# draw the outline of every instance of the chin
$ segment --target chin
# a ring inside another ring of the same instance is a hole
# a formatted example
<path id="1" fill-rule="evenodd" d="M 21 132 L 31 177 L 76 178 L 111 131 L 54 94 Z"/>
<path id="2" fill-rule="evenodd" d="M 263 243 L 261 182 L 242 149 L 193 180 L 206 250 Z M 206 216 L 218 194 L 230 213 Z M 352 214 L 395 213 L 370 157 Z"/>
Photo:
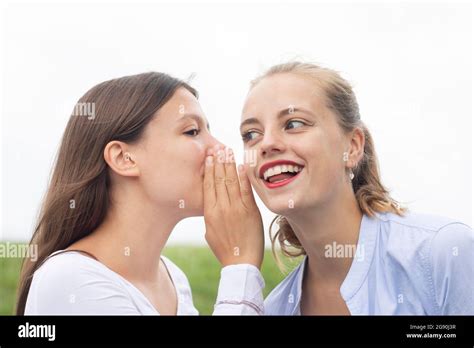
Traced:
<path id="1" fill-rule="evenodd" d="M 271 211 L 276 214 L 281 215 L 287 215 L 293 211 L 297 207 L 293 204 L 293 208 L 290 208 L 290 202 L 287 200 L 274 200 L 268 204 L 264 205 Z"/>
<path id="2" fill-rule="evenodd" d="M 303 194 L 303 198 L 299 195 L 293 195 L 283 196 L 281 197 L 268 197 L 264 203 L 267 208 L 275 214 L 286 216 L 291 216 L 296 212 L 305 210 L 313 206 L 315 202 L 311 200 L 311 203 Z"/>

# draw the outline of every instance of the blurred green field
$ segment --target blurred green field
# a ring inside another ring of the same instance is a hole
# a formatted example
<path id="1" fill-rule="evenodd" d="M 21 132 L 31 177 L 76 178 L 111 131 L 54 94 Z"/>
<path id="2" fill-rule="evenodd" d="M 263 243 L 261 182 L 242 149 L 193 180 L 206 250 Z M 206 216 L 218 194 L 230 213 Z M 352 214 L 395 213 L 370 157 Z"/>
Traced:
<path id="1" fill-rule="evenodd" d="M 171 246 L 164 249 L 163 254 L 169 258 L 182 269 L 187 276 L 191 285 L 194 304 L 201 314 L 208 315 L 212 313 L 217 293 L 217 289 L 220 275 L 220 266 L 209 248 L 205 247 L 187 246 Z M 16 291 L 21 264 L 21 259 L 15 258 L 0 258 L 0 315 L 9 315 L 13 314 L 15 301 Z M 276 264 L 271 251 L 266 250 L 264 261 L 262 268 L 262 272 L 266 285 L 264 292 L 264 297 L 283 279 L 285 275 L 298 264 L 297 260 L 291 262 L 286 259 L 287 271 L 283 274 Z"/>

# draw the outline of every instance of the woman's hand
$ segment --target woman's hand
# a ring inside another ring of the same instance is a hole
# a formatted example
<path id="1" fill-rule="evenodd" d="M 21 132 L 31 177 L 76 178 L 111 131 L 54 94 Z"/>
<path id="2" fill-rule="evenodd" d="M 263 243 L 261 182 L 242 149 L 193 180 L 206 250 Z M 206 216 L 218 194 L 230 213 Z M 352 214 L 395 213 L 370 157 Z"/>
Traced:
<path id="1" fill-rule="evenodd" d="M 239 177 L 238 175 L 232 150 L 224 151 L 222 147 L 216 146 L 216 148 L 209 150 L 206 158 L 204 182 L 204 214 L 206 229 L 206 240 L 222 266 L 247 263 L 260 268 L 263 260 L 264 242 L 262 218 L 254 199 L 252 189 L 243 167 L 239 165 Z"/>

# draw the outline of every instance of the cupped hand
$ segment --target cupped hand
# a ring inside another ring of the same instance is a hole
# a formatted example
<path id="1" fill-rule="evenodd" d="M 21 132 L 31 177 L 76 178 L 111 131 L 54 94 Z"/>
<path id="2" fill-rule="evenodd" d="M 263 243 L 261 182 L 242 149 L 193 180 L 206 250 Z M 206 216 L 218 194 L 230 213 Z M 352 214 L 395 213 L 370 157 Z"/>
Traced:
<path id="1" fill-rule="evenodd" d="M 224 266 L 235 264 L 251 264 L 260 269 L 263 260 L 264 242 L 263 225 L 261 215 L 254 198 L 251 186 L 243 165 L 239 166 L 239 173 L 238 175 L 232 150 L 217 146 L 207 152 L 203 187 L 204 193 L 204 214 L 206 230 L 205 238 L 220 263 Z"/>

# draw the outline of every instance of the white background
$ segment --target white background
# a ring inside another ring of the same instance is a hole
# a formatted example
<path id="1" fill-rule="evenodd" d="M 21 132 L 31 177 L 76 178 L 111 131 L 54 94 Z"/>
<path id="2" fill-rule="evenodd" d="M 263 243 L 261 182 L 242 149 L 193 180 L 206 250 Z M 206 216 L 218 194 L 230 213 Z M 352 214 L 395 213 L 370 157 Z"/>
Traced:
<path id="1" fill-rule="evenodd" d="M 185 78 L 195 72 L 193 84 L 200 91 L 200 100 L 215 136 L 235 150 L 241 159 L 243 153 L 238 128 L 241 110 L 250 80 L 270 66 L 294 58 L 309 60 L 337 70 L 355 86 L 363 119 L 373 134 L 381 166 L 382 178 L 395 198 L 405 203 L 414 211 L 448 216 L 472 224 L 472 5 L 466 2 L 437 4 L 404 2 L 340 3 L 240 3 L 153 3 L 17 4 L 2 4 L 1 23 L 1 180 L 1 240 L 28 240 L 30 236 L 62 133 L 75 102 L 90 87 L 107 79 L 154 70 Z M 203 218 L 192 218 L 181 222 L 171 236 L 171 243 L 204 243 Z M 260 204 L 266 228 L 274 215 Z"/>

